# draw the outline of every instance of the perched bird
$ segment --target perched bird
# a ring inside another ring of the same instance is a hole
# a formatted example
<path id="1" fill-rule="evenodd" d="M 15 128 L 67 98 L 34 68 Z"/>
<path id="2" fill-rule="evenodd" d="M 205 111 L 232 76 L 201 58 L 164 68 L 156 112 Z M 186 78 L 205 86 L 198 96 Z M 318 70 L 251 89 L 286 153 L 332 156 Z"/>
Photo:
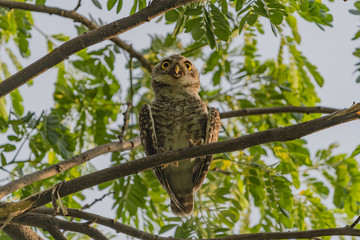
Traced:
<path id="1" fill-rule="evenodd" d="M 201 100 L 198 94 L 200 87 L 199 73 L 190 60 L 183 56 L 179 55 L 173 55 L 164 59 L 153 68 L 151 84 L 156 98 L 151 102 L 150 106 L 146 104 L 142 106 L 139 118 L 140 133 L 142 146 L 147 155 L 150 155 L 169 150 L 184 148 L 191 146 L 210 143 L 217 141 L 220 127 L 220 117 L 216 108 L 207 108 L 206 103 Z M 189 216 L 193 213 L 194 207 L 194 199 L 193 195 L 201 186 L 207 174 L 212 157 L 212 155 L 198 158 L 188 159 L 154 168 L 153 172 L 169 195 L 171 200 L 171 208 L 173 213 L 181 217 Z"/>

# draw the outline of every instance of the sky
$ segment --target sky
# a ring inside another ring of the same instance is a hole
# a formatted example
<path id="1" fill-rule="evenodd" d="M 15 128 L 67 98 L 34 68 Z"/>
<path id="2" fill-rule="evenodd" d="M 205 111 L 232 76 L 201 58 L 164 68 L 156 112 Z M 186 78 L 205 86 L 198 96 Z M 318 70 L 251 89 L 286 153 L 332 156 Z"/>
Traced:
<path id="1" fill-rule="evenodd" d="M 313 24 L 302 20 L 298 22 L 299 31 L 302 37 L 302 42 L 300 48 L 305 56 L 316 66 L 325 79 L 323 88 L 317 87 L 318 94 L 322 100 L 321 106 L 344 108 L 350 107 L 353 102 L 360 102 L 360 84 L 355 84 L 356 75 L 354 74 L 356 58 L 352 56 L 352 52 L 359 43 L 351 40 L 357 30 L 359 18 L 348 13 L 348 9 L 353 8 L 353 1 L 345 2 L 339 0 L 329 4 L 334 19 L 333 28 L 327 28 L 323 31 Z M 330 144 L 336 142 L 341 145 L 335 152 L 352 152 L 360 143 L 360 121 L 352 122 L 315 133 L 305 138 L 313 154 L 318 148 L 325 148 Z M 26 110 L 35 111 L 40 114 L 42 110 L 50 108 L 53 104 L 52 96 L 56 75 L 54 70 L 49 70 L 34 79 L 34 85 L 30 87 L 26 86 L 20 87 L 20 91 L 23 96 Z M 173 25 L 155 24 L 154 20 L 119 36 L 121 39 L 125 40 L 138 50 L 148 46 L 150 42 L 149 34 L 156 33 L 160 34 L 172 31 Z M 34 13 L 34 20 L 37 27 L 47 34 L 55 34 L 63 32 L 71 36 L 75 36 L 76 31 L 73 27 L 73 21 L 61 17 L 38 13 Z M 84 1 L 78 11 L 88 17 L 88 11 L 96 19 L 100 17 L 108 22 L 127 16 L 129 7 L 124 0 L 125 7 L 118 16 L 114 10 L 104 17 L 102 12 L 89 3 Z M 259 39 L 259 45 L 260 51 L 264 58 L 276 56 L 278 49 L 278 39 L 274 36 L 269 28 L 265 28 L 266 34 Z M 24 67 L 46 54 L 46 43 L 44 37 L 36 31 L 32 31 L 33 38 L 29 44 L 33 54 L 29 59 L 23 62 Z M 77 1 L 64 0 L 60 1 L 47 0 L 46 5 L 55 6 L 70 10 L 74 8 Z M 120 76 L 125 73 L 125 79 L 127 76 L 127 71 L 123 69 L 124 59 L 122 58 L 116 62 L 116 74 Z M 108 167 L 102 160 L 104 157 L 91 160 L 101 168 Z M 100 205 L 111 207 L 111 201 L 106 198 Z M 92 211 L 100 213 L 104 211 L 102 207 L 95 206 Z M 107 217 L 114 217 L 116 213 L 112 213 L 109 207 Z M 103 194 L 92 197 L 98 199 Z"/>

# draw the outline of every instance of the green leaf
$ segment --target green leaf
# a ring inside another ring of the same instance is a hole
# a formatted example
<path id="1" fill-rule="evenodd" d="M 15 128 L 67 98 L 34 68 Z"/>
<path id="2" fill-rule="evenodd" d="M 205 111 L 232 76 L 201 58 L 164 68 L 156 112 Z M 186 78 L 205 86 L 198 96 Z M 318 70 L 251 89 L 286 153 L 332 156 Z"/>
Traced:
<path id="1" fill-rule="evenodd" d="M 59 34 L 55 34 L 51 35 L 51 37 L 60 41 L 66 41 L 70 40 L 70 37 L 65 35 L 61 33 Z"/>
<path id="2" fill-rule="evenodd" d="M 12 105 L 16 114 L 20 116 L 22 116 L 24 112 L 24 108 L 22 104 L 23 103 L 23 99 L 18 90 L 18 89 L 15 90 L 10 93 L 10 94 Z"/>
<path id="3" fill-rule="evenodd" d="M 241 20 L 239 26 L 239 35 L 241 33 L 243 29 L 245 24 L 247 21 L 247 19 L 250 14 L 251 13 L 247 13 Z"/>
<path id="4" fill-rule="evenodd" d="M 102 9 L 102 7 L 98 0 L 92 0 L 93 3 L 97 8 Z"/>
<path id="5" fill-rule="evenodd" d="M 14 145 L 10 144 L 3 144 L 5 145 L 1 145 L 0 148 L 3 148 L 3 151 L 6 152 L 10 152 L 15 150 L 16 148 Z"/>
<path id="6" fill-rule="evenodd" d="M 134 3 L 130 11 L 130 15 L 134 14 L 136 11 L 138 3 L 139 0 L 134 0 Z"/>
<path id="7" fill-rule="evenodd" d="M 309 7 L 309 0 L 303 0 L 300 5 L 300 7 L 301 11 L 307 11 Z"/>
<path id="8" fill-rule="evenodd" d="M 193 9 L 189 8 L 190 9 L 185 9 L 187 10 L 183 13 L 186 15 L 194 16 L 201 15 L 202 13 L 202 9 L 200 8 Z"/>
<path id="9" fill-rule="evenodd" d="M 47 0 L 36 0 L 36 4 L 39 5 L 44 5 L 46 1 Z"/>
<path id="10" fill-rule="evenodd" d="M 7 112 L 6 107 L 5 100 L 6 99 L 2 98 L 0 100 L 0 119 L 7 119 Z M 0 129 L 1 131 L 1 126 Z"/>
<path id="11" fill-rule="evenodd" d="M 243 6 L 244 2 L 244 0 L 236 0 L 235 7 L 235 9 L 237 12 L 241 10 Z"/>
<path id="12" fill-rule="evenodd" d="M 107 9 L 110 10 L 114 7 L 117 1 L 118 0 L 108 0 L 107 5 Z"/>
<path id="13" fill-rule="evenodd" d="M 14 141 L 18 142 L 21 141 L 21 138 L 18 137 L 14 135 L 11 135 L 7 136 L 7 137 L 9 141 Z"/>
<path id="14" fill-rule="evenodd" d="M 358 10 L 350 9 L 349 12 L 354 15 L 360 15 L 360 11 Z"/>
<path id="15" fill-rule="evenodd" d="M 276 25 L 280 25 L 282 23 L 284 15 L 283 16 L 282 12 L 278 11 L 273 11 L 270 13 L 270 17 L 269 17 L 271 22 Z"/>
<path id="16" fill-rule="evenodd" d="M 123 2 L 123 0 L 118 0 L 118 3 L 116 12 L 119 13 L 122 8 Z"/>
<path id="17" fill-rule="evenodd" d="M 166 225 L 162 227 L 161 228 L 159 232 L 159 234 L 161 234 L 166 232 L 172 229 L 178 225 L 176 224 L 168 224 L 170 225 Z"/>
<path id="18" fill-rule="evenodd" d="M 360 145 L 358 145 L 355 150 L 351 153 L 351 156 L 352 158 L 358 155 L 359 153 L 360 155 Z"/>
<path id="19" fill-rule="evenodd" d="M 169 22 L 173 22 L 177 21 L 179 17 L 179 13 L 176 10 L 172 10 L 165 13 L 165 19 Z"/>
<path id="20" fill-rule="evenodd" d="M 27 39 L 24 37 L 20 37 L 19 40 L 19 45 L 20 51 L 24 54 L 26 54 L 28 50 L 28 44 L 29 44 Z"/>
<path id="21" fill-rule="evenodd" d="M 3 153 L 1 153 L 1 162 L 2 166 L 5 166 L 7 164 L 6 159 Z"/>
<path id="22" fill-rule="evenodd" d="M 215 36 L 219 39 L 224 41 L 228 41 L 230 36 L 230 32 L 227 31 L 219 28 L 216 28 L 214 31 Z"/>
<path id="23" fill-rule="evenodd" d="M 247 21 L 249 25 L 253 25 L 255 24 L 258 17 L 258 15 L 256 14 L 251 14 L 247 16 L 246 21 Z"/>

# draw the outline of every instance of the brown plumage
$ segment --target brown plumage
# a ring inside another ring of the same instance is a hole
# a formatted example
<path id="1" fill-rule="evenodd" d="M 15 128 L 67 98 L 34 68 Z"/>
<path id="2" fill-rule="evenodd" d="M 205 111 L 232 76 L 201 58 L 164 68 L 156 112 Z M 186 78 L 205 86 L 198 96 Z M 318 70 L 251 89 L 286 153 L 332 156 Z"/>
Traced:
<path id="1" fill-rule="evenodd" d="M 218 111 L 214 108 L 208 110 L 206 105 L 200 98 L 198 94 L 200 86 L 199 74 L 197 70 L 190 60 L 180 55 L 173 55 L 168 58 L 164 59 L 156 65 L 153 71 L 151 84 L 155 94 L 155 98 L 150 105 L 143 105 L 140 113 L 139 120 L 141 140 L 144 149 L 147 155 L 151 155 L 163 151 L 188 147 L 195 144 L 211 143 L 217 141 L 220 127 L 220 119 Z M 194 209 L 194 200 L 193 193 L 199 189 L 208 171 L 212 156 L 200 157 L 202 158 L 189 159 L 176 163 L 154 168 L 153 172 L 163 187 L 169 194 L 171 201 L 171 206 L 173 213 L 181 217 L 191 215 Z"/>

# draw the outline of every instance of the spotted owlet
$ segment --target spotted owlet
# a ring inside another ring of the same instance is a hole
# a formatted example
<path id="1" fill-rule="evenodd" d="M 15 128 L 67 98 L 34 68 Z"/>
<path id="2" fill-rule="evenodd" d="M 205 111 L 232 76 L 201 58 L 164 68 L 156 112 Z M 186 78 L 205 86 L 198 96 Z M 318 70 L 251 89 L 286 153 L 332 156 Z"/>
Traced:
<path id="1" fill-rule="evenodd" d="M 200 98 L 198 94 L 200 86 L 199 74 L 197 70 L 190 60 L 180 55 L 173 55 L 164 59 L 154 67 L 152 74 L 152 79 L 151 84 L 155 94 L 155 99 L 151 102 L 150 106 L 146 104 L 142 106 L 139 118 L 141 141 L 143 148 L 147 155 L 150 155 L 169 150 L 184 148 L 191 146 L 209 143 L 217 141 L 220 127 L 220 119 L 218 111 L 214 108 L 207 108 L 206 104 Z M 171 200 L 171 208 L 173 213 L 181 217 L 184 217 L 192 214 L 194 209 L 194 200 L 193 193 L 197 191 L 201 186 L 207 174 L 212 156 L 199 157 L 201 158 L 188 159 L 174 163 L 154 168 L 153 172 L 169 195 Z"/>

